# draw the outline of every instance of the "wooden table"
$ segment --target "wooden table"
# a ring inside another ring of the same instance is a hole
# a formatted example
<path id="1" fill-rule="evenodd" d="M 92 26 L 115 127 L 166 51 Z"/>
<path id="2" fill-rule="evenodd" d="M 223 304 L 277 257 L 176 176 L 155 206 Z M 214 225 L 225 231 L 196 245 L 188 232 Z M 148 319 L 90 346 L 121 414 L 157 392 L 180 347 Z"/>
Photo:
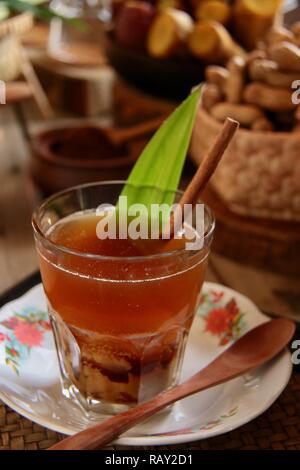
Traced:
<path id="1" fill-rule="evenodd" d="M 28 177 L 28 165 L 30 150 L 22 122 L 16 118 L 15 108 L 0 106 L 0 277 L 1 281 L 0 294 L 37 269 L 37 263 L 30 220 L 32 211 L 40 199 L 39 195 Z M 212 251 L 207 276 L 207 280 L 224 284 L 231 287 L 248 296 L 263 310 L 275 314 L 286 315 L 300 319 L 300 283 L 299 279 L 284 277 L 279 273 L 263 271 L 240 264 L 217 254 Z M 27 121 L 29 132 L 35 131 L 41 125 L 40 119 L 32 105 L 32 102 L 22 104 L 23 113 Z M 195 443 L 190 446 L 179 446 L 183 448 L 200 449 L 205 444 Z M 300 411 L 293 404 L 298 426 Z M 272 447 L 269 440 L 264 448 Z M 294 387 L 299 391 L 299 380 Z M 298 443 L 300 448 L 300 437 L 298 436 Z M 242 447 L 237 444 L 236 448 Z"/>

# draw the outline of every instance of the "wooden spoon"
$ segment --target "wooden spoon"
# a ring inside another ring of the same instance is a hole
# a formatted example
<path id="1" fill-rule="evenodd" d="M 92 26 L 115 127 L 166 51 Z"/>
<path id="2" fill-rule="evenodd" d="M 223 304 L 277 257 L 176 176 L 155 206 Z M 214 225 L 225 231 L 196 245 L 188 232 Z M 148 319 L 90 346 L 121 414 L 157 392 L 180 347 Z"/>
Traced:
<path id="1" fill-rule="evenodd" d="M 146 419 L 167 406 L 181 399 L 201 391 L 230 380 L 243 374 L 265 363 L 277 355 L 291 340 L 295 331 L 295 323 L 286 319 L 277 319 L 265 323 L 253 329 L 236 342 L 206 367 L 186 381 L 158 395 L 152 399 L 102 422 L 65 439 L 53 446 L 48 450 L 71 450 L 94 449 L 107 444 L 135 425 Z"/>
<path id="2" fill-rule="evenodd" d="M 104 128 L 103 131 L 111 143 L 115 146 L 120 146 L 129 141 L 146 135 L 155 132 L 159 127 L 165 121 L 166 117 L 165 115 L 161 115 L 145 122 L 140 123 L 132 127 L 128 128 L 121 129 L 115 128 Z"/>

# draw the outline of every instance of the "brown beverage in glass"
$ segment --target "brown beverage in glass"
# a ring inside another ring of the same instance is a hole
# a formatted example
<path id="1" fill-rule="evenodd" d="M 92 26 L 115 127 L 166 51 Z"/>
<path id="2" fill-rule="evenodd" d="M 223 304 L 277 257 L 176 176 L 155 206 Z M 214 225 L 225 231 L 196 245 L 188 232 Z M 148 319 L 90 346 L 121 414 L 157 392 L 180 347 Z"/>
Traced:
<path id="1" fill-rule="evenodd" d="M 72 196 L 67 191 L 57 196 L 61 201 L 51 198 L 47 210 L 45 204 L 39 216 L 46 220 L 45 233 L 41 233 L 41 227 L 36 226 L 36 238 L 43 283 L 48 301 L 50 315 L 55 335 L 64 389 L 67 395 L 80 402 L 86 411 L 97 411 L 114 412 L 150 398 L 177 382 L 187 337 L 197 308 L 200 291 L 203 281 L 213 226 L 211 215 L 207 212 L 208 222 L 206 239 L 203 249 L 189 252 L 185 248 L 185 240 L 162 241 L 145 241 L 98 239 L 96 230 L 99 220 L 94 207 L 90 207 L 91 198 L 83 198 L 90 203 L 78 210 L 60 210 L 59 216 L 51 217 L 51 208 L 69 206 L 64 199 L 72 198 L 72 205 L 87 192 L 107 192 L 109 186 L 92 185 L 77 189 Z M 112 193 L 117 194 L 118 188 L 116 183 Z"/>

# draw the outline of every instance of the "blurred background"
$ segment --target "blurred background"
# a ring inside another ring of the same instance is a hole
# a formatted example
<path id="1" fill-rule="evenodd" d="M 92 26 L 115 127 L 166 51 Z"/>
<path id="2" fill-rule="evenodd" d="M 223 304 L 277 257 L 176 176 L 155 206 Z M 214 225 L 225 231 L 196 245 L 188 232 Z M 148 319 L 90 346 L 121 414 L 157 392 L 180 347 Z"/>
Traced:
<path id="1" fill-rule="evenodd" d="M 148 140 L 167 116 L 196 84 L 207 83 L 182 181 L 182 188 L 189 181 L 225 117 L 229 115 L 241 122 L 241 130 L 203 198 L 213 209 L 217 218 L 217 228 L 208 278 L 229 286 L 249 296 L 266 312 L 299 318 L 300 304 L 299 282 L 300 240 L 300 170 L 299 147 L 300 112 L 297 103 L 292 103 L 293 84 L 300 76 L 300 10 L 297 0 L 152 0 L 53 0 L 49 3 L 38 0 L 0 0 L 0 79 L 6 88 L 6 104 L 0 104 L 0 257 L 1 293 L 38 269 L 30 224 L 32 209 L 47 195 L 75 184 L 108 179 L 125 179 Z"/>

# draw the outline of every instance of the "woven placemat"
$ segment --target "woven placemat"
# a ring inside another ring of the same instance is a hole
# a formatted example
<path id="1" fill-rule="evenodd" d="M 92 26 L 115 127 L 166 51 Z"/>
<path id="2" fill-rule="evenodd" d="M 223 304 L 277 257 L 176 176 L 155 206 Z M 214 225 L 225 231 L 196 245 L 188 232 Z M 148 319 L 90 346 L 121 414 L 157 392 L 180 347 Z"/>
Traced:
<path id="1" fill-rule="evenodd" d="M 286 389 L 276 402 L 261 416 L 249 423 L 234 431 L 215 438 L 174 446 L 152 447 L 142 447 L 142 449 L 170 450 L 178 449 L 195 450 L 215 450 L 219 449 L 244 450 L 272 449 L 279 450 L 300 450 L 300 375 L 297 371 L 292 377 Z M 62 439 L 63 435 L 47 429 L 19 415 L 0 401 L 0 450 L 32 450 L 45 449 Z M 130 449 L 123 446 L 113 446 L 114 449 Z"/>

